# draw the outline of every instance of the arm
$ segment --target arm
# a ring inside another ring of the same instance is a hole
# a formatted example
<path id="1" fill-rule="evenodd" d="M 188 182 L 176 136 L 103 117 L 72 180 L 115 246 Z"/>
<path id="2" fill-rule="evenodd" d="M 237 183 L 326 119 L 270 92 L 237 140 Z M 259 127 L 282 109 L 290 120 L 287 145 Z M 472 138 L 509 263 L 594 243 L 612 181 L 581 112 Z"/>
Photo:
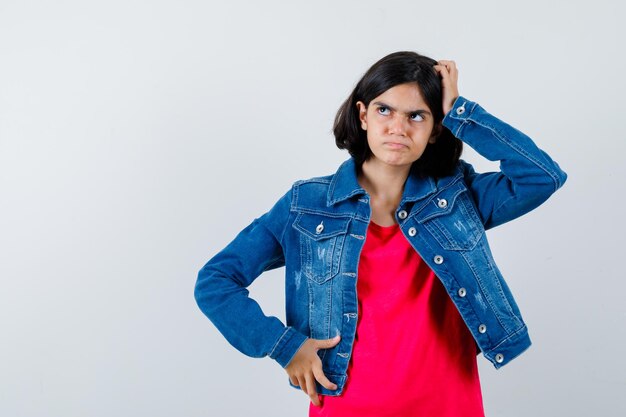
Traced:
<path id="1" fill-rule="evenodd" d="M 277 317 L 265 315 L 256 301 L 249 297 L 248 287 L 262 272 L 284 266 L 285 262 L 281 240 L 288 221 L 291 196 L 291 189 L 266 213 L 255 219 L 246 227 L 223 249 L 207 262 L 199 272 L 195 288 L 195 298 L 199 307 L 223 335 L 229 343 L 241 352 L 252 357 L 263 357 L 268 355 L 284 368 L 290 361 L 298 349 L 306 341 L 306 336 L 300 333 L 293 328 L 285 326 Z"/>
<path id="2" fill-rule="evenodd" d="M 458 88 L 458 70 L 454 61 L 441 59 L 434 68 L 441 78 L 443 111 L 445 115 L 442 124 L 456 136 L 476 150 L 479 154 L 492 161 L 500 160 L 500 172 L 476 173 L 471 165 L 464 161 L 460 161 L 466 183 L 472 193 L 486 230 L 516 218 L 530 211 L 540 205 L 566 181 L 567 175 L 559 166 L 526 135 L 488 113 L 479 105 L 459 95 Z"/>
<path id="3" fill-rule="evenodd" d="M 461 160 L 465 180 L 473 196 L 486 230 L 516 218 L 534 209 L 547 200 L 549 196 L 562 186 L 567 179 L 567 175 L 549 155 L 539 148 L 528 136 L 485 111 L 480 105 L 461 96 L 457 96 L 450 111 L 446 113 L 442 123 L 458 138 L 469 145 L 488 160 L 500 162 L 500 172 L 476 173 L 471 164 Z"/>

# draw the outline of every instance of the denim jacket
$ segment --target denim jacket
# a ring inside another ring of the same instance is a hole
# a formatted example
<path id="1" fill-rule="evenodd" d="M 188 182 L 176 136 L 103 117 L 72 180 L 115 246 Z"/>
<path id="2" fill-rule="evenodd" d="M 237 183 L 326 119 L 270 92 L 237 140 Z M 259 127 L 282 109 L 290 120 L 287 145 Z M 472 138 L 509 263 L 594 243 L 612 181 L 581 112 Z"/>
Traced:
<path id="1" fill-rule="evenodd" d="M 270 357 L 285 368 L 306 338 L 326 339 L 341 334 L 341 340 L 334 348 L 318 350 L 325 375 L 339 387 L 332 391 L 317 383 L 317 392 L 326 395 L 340 395 L 345 385 L 358 319 L 356 286 L 359 259 L 371 215 L 369 195 L 358 183 L 355 161 L 350 157 L 331 175 L 296 181 L 271 209 L 250 223 L 229 244 L 206 263 L 199 273 L 195 288 L 195 296 L 198 306 L 234 348 L 251 357 Z M 519 309 L 493 258 L 485 231 L 518 217 L 539 206 L 566 181 L 567 174 L 526 135 L 485 111 L 480 105 L 460 95 L 442 122 L 453 134 L 490 161 L 500 161 L 500 172 L 477 173 L 470 164 L 461 159 L 452 175 L 436 179 L 419 177 L 412 170 L 407 178 L 395 216 L 402 233 L 443 284 L 484 356 L 498 368 L 508 363 L 530 346 L 531 342 Z M 286 324 L 275 317 L 267 317 L 246 289 L 263 271 L 285 266 Z"/>

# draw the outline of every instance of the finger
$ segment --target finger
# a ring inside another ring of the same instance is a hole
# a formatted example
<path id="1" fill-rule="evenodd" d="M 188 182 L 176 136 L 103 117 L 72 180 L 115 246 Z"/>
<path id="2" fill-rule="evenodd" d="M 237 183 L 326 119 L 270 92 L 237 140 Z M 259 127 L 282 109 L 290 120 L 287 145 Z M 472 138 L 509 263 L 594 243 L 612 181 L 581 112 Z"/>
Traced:
<path id="1" fill-rule="evenodd" d="M 303 392 L 308 395 L 306 379 L 303 377 L 299 377 L 298 380 L 298 384 Z"/>
<path id="2" fill-rule="evenodd" d="M 290 376 L 289 379 L 292 384 L 296 386 L 300 386 L 299 385 L 297 378 L 293 377 Z"/>
<path id="3" fill-rule="evenodd" d="M 448 78 L 450 74 L 448 69 L 445 65 L 439 64 L 435 65 L 434 66 L 434 67 L 439 74 L 443 79 L 447 79 Z"/>
<path id="4" fill-rule="evenodd" d="M 319 406 L 320 404 L 319 399 L 317 393 L 315 382 L 312 374 L 308 372 L 305 376 L 305 378 L 307 383 L 307 387 L 309 388 L 307 392 L 310 398 L 314 405 Z"/>
<path id="5" fill-rule="evenodd" d="M 317 340 L 316 347 L 320 349 L 325 349 L 333 347 L 340 341 L 341 337 L 338 335 L 331 339 L 319 340 Z"/>
<path id="6" fill-rule="evenodd" d="M 446 69 L 450 74 L 454 76 L 458 71 L 455 61 L 449 60 L 441 60 L 437 62 L 439 63 L 438 64 Z"/>
<path id="7" fill-rule="evenodd" d="M 321 366 L 314 366 L 312 370 L 316 380 L 323 386 L 328 389 L 331 390 L 335 390 L 337 389 L 337 385 L 331 382 L 325 375 Z"/>
<path id="8" fill-rule="evenodd" d="M 442 81 L 445 85 L 456 84 L 458 79 L 458 71 L 455 67 L 449 68 L 442 64 L 439 64 L 434 66 L 437 71 L 441 77 Z"/>
<path id="9" fill-rule="evenodd" d="M 456 62 L 452 60 L 440 60 L 439 59 L 438 64 L 446 66 L 448 68 L 456 68 Z"/>

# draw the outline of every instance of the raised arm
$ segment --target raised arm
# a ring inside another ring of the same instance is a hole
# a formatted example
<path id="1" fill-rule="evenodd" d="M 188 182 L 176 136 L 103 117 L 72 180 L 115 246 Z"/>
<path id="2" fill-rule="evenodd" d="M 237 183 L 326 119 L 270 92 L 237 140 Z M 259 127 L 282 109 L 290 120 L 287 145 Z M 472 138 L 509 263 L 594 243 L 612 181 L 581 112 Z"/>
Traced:
<path id="1" fill-rule="evenodd" d="M 500 172 L 476 173 L 471 164 L 461 160 L 465 181 L 472 193 L 486 230 L 518 217 L 532 210 L 548 199 L 567 180 L 567 175 L 551 157 L 541 149 L 525 134 L 490 114 L 478 104 L 459 95 L 458 84 L 458 70 L 454 60 L 440 60 L 434 67 L 441 79 L 443 111 L 445 115 L 442 124 L 451 131 L 453 135 L 469 145 L 486 159 L 493 161 L 500 161 Z"/>
<path id="2" fill-rule="evenodd" d="M 500 172 L 476 173 L 471 164 L 461 160 L 467 186 L 471 191 L 484 224 L 485 229 L 489 229 L 525 214 L 538 206 L 564 184 L 568 176 L 551 157 L 537 146 L 527 135 L 490 114 L 478 104 L 460 96 L 454 102 L 452 107 L 443 120 L 443 124 L 458 138 L 469 145 L 481 155 L 490 161 L 500 161 Z"/>

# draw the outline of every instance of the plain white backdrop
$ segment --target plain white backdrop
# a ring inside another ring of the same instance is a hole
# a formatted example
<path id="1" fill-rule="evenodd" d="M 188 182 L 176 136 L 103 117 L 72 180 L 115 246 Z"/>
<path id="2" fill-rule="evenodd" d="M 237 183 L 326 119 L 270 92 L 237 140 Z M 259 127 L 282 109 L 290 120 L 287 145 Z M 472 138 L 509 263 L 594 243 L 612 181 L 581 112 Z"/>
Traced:
<path id="1" fill-rule="evenodd" d="M 622 128 L 625 89 L 624 6 L 618 1 L 315 1 L 56 1 L 0 0 L 0 415 L 8 417 L 149 416 L 306 416 L 309 397 L 289 386 L 286 372 L 273 360 L 248 358 L 231 347 L 197 307 L 192 292 L 199 268 L 245 226 L 268 209 L 298 179 L 333 173 L 348 154 L 335 148 L 331 127 L 336 110 L 366 69 L 384 55 L 401 49 L 457 62 L 460 93 L 532 137 L 570 175 L 564 188 L 531 214 L 487 232 L 495 258 L 518 301 L 532 336 L 532 348 L 497 372 L 481 355 L 479 363 L 487 416 L 624 416 L 626 322 L 624 258 L 625 142 Z M 284 319 L 284 268 L 263 275 L 249 288 L 266 313 Z M 462 157 L 482 171 L 499 169 L 467 147 Z"/>

